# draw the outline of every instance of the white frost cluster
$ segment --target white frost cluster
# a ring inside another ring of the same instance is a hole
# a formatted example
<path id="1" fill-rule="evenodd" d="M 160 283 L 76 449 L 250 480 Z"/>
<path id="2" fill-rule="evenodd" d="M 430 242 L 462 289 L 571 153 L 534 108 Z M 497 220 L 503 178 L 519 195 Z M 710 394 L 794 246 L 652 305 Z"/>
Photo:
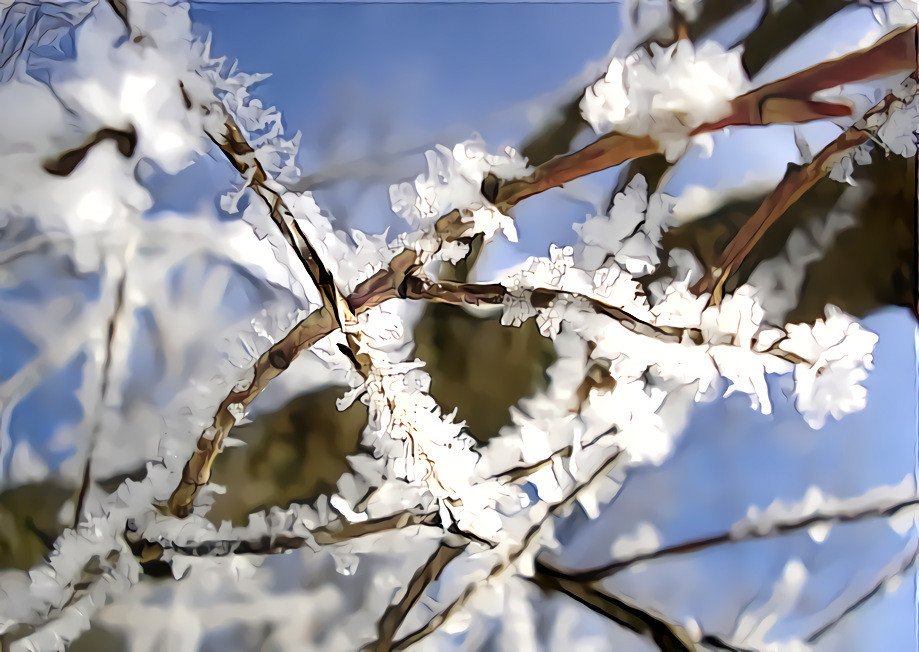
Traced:
<path id="1" fill-rule="evenodd" d="M 915 25 L 919 19 L 919 0 L 858 0 L 860 4 L 870 6 L 876 20 L 887 29 L 890 30 L 900 27 Z"/>
<path id="2" fill-rule="evenodd" d="M 819 321 L 813 325 L 801 324 L 787 326 L 788 336 L 779 346 L 784 350 L 802 357 L 809 362 L 796 365 L 795 372 L 797 407 L 811 426 L 817 429 L 823 425 L 828 415 L 838 419 L 844 415 L 864 409 L 868 392 L 859 384 L 867 378 L 867 371 L 872 368 L 872 352 L 877 341 L 877 336 L 863 328 L 849 316 L 834 306 L 826 306 L 826 320 Z"/>
<path id="3" fill-rule="evenodd" d="M 572 226 L 580 238 L 574 252 L 580 266 L 590 269 L 599 267 L 609 258 L 614 258 L 633 276 L 642 276 L 655 270 L 660 262 L 658 253 L 661 236 L 672 219 L 674 199 L 664 194 L 656 193 L 649 196 L 647 183 L 643 175 L 636 175 L 624 190 L 614 198 L 613 205 L 607 214 L 589 217 L 585 222 Z"/>
<path id="4" fill-rule="evenodd" d="M 639 136 L 647 134 L 657 141 L 670 161 L 685 152 L 690 131 L 703 124 L 716 121 L 729 113 L 729 102 L 749 89 L 750 85 L 741 63 L 740 50 L 725 51 L 717 42 L 709 41 L 697 48 L 685 38 L 666 48 L 651 43 L 651 54 L 640 48 L 624 59 L 613 59 L 604 78 L 587 88 L 581 103 L 581 114 L 597 133 L 612 131 Z"/>
<path id="5" fill-rule="evenodd" d="M 500 179 L 511 179 L 526 176 L 528 169 L 526 162 L 513 148 L 506 147 L 504 155 L 494 155 L 486 153 L 484 142 L 478 137 L 456 145 L 452 150 L 440 144 L 425 154 L 428 166 L 427 173 L 419 175 L 413 183 L 406 182 L 390 186 L 390 199 L 393 211 L 414 227 L 427 231 L 436 220 L 455 209 L 460 209 L 463 221 L 470 223 L 470 234 L 482 233 L 488 241 L 500 230 L 512 241 L 516 241 L 516 231 L 512 219 L 502 213 L 481 194 L 481 183 L 490 172 Z"/>
<path id="6" fill-rule="evenodd" d="M 919 138 L 919 100 L 917 100 L 915 82 L 913 82 L 903 98 L 894 102 L 883 123 L 877 128 L 877 137 L 891 152 L 905 158 L 910 158 L 916 155 Z"/>

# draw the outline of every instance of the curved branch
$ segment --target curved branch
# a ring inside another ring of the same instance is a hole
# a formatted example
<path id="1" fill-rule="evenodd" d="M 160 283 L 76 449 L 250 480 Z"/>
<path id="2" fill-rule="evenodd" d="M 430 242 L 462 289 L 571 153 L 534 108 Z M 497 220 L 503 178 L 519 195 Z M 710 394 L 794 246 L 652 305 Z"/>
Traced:
<path id="1" fill-rule="evenodd" d="M 717 131 L 730 126 L 753 126 L 780 123 L 795 124 L 836 116 L 850 115 L 852 109 L 847 105 L 813 101 L 809 98 L 816 92 L 842 84 L 886 76 L 897 72 L 916 69 L 916 27 L 912 26 L 887 35 L 872 46 L 839 58 L 817 64 L 781 79 L 764 85 L 731 101 L 729 114 L 717 122 L 703 124 L 692 131 L 690 136 Z M 581 177 L 660 151 L 659 145 L 649 136 L 636 136 L 612 132 L 601 137 L 577 152 L 559 156 L 540 165 L 526 178 L 500 182 L 493 202 L 503 213 L 523 199 Z"/>

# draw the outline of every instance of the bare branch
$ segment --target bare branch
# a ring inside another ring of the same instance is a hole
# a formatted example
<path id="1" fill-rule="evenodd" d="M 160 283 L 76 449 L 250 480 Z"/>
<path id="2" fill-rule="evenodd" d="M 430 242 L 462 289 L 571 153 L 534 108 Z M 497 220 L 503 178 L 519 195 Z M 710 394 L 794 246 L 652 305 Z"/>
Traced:
<path id="1" fill-rule="evenodd" d="M 746 528 L 741 531 L 728 531 L 708 537 L 701 538 L 620 559 L 605 565 L 585 570 L 576 571 L 560 570 L 556 571 L 563 577 L 579 582 L 590 582 L 602 580 L 639 563 L 679 555 L 691 553 L 717 546 L 763 539 L 776 538 L 800 531 L 819 524 L 845 523 L 856 522 L 876 518 L 887 518 L 902 510 L 919 504 L 919 498 L 913 498 L 895 504 L 877 505 L 851 512 L 843 511 L 818 513 L 796 520 L 778 521 L 766 529 Z M 544 572 L 554 572 L 548 565 Z"/>
<path id="2" fill-rule="evenodd" d="M 754 214 L 742 227 L 722 252 L 713 268 L 692 289 L 696 293 L 712 292 L 712 302 L 718 302 L 723 295 L 725 284 L 769 228 L 802 196 L 820 180 L 829 174 L 833 162 L 850 150 L 867 141 L 870 137 L 869 130 L 857 124 L 844 132 L 821 151 L 812 161 L 802 166 L 790 164 L 781 182 L 766 198 Z M 897 98 L 889 94 L 865 114 L 864 118 L 886 111 Z"/>
<path id="3" fill-rule="evenodd" d="M 609 595 L 583 582 L 579 582 L 554 572 L 547 572 L 548 567 L 537 560 L 534 577 L 530 580 L 546 591 L 557 591 L 572 598 L 597 613 L 644 637 L 649 638 L 663 651 L 680 651 L 691 652 L 696 650 L 696 646 L 684 627 L 669 622 L 663 617 L 646 608 L 640 608 L 620 598 Z"/>
<path id="4" fill-rule="evenodd" d="M 416 570 L 400 600 L 391 604 L 386 610 L 378 623 L 378 639 L 363 649 L 368 651 L 385 652 L 391 649 L 394 637 L 409 612 L 430 584 L 437 580 L 448 564 L 465 550 L 465 545 L 455 546 L 449 544 L 442 540 L 435 551 L 422 566 Z"/>
<path id="5" fill-rule="evenodd" d="M 916 42 L 917 26 L 902 28 L 884 36 L 873 45 L 841 57 L 820 63 L 764 85 L 733 100 L 731 113 L 719 121 L 698 127 L 693 133 L 703 133 L 735 125 L 763 125 L 777 123 L 799 123 L 834 116 L 851 115 L 851 109 L 845 105 L 814 101 L 809 98 L 816 92 L 844 84 L 884 77 L 900 71 L 914 70 L 916 65 Z"/>

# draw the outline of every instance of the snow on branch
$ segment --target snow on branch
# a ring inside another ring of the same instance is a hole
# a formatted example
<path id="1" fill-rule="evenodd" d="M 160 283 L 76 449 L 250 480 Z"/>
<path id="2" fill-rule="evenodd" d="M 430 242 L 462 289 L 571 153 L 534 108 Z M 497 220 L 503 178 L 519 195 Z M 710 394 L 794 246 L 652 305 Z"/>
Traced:
<path id="1" fill-rule="evenodd" d="M 241 73 L 209 55 L 209 44 L 194 39 L 185 6 L 113 1 L 94 5 L 12 3 L 2 16 L 17 37 L 4 42 L 5 77 L 29 55 L 29 33 L 38 20 L 62 21 L 81 49 L 69 77 L 52 80 L 56 96 L 17 78 L 21 93 L 39 93 L 55 121 L 68 111 L 77 125 L 62 137 L 44 137 L 21 162 L 36 170 L 35 219 L 52 231 L 63 223 L 74 236 L 77 268 L 91 267 L 86 245 L 120 219 L 129 224 L 152 204 L 151 194 L 135 177 L 151 160 L 168 174 L 179 174 L 211 140 L 240 176 L 235 189 L 221 197 L 221 209 L 234 214 L 242 197 L 254 195 L 262 201 L 241 214 L 260 240 L 267 239 L 291 286 L 302 283 L 310 310 L 297 308 L 285 317 L 252 321 L 246 362 L 213 373 L 213 387 L 196 393 L 154 447 L 162 459 L 148 463 L 142 480 L 126 480 L 112 493 L 79 506 L 75 526 L 59 537 L 46 562 L 27 573 L 0 576 L 3 642 L 36 648 L 57 648 L 77 637 L 109 594 L 129 589 L 152 562 L 166 562 L 177 579 L 208 558 L 276 553 L 344 544 L 384 532 L 435 531 L 440 543 L 377 621 L 378 649 L 399 649 L 421 641 L 474 601 L 479 587 L 503 585 L 512 574 L 533 578 L 671 646 L 692 648 L 681 628 L 580 583 L 601 579 L 638 560 L 870 517 L 891 517 L 916 504 L 913 498 L 881 507 L 822 500 L 823 509 L 757 512 L 727 533 L 577 573 L 556 574 L 535 556 L 556 545 L 554 520 L 577 504 L 590 519 L 617 494 L 629 467 L 661 463 L 670 455 L 691 404 L 717 394 L 746 393 L 755 409 L 771 412 L 767 375 L 794 372 L 797 408 L 814 428 L 864 407 L 876 336 L 833 305 L 815 324 L 769 324 L 754 287 L 744 286 L 725 296 L 723 284 L 767 227 L 846 153 L 870 138 L 901 155 L 915 154 L 915 83 L 896 90 L 808 164 L 785 179 L 724 252 L 719 274 L 691 287 L 689 278 L 677 279 L 649 298 L 642 283 L 659 268 L 662 233 L 673 223 L 673 198 L 649 190 L 644 177 L 636 176 L 614 200 L 610 210 L 577 226 L 577 247 L 555 247 L 489 284 L 439 280 L 439 265 L 464 259 L 474 237 L 487 245 L 499 231 L 515 242 L 517 226 L 509 210 L 526 198 L 630 159 L 660 152 L 679 158 L 694 137 L 729 126 L 795 123 L 851 114 L 850 106 L 814 99 L 814 93 L 842 83 L 893 75 L 915 64 L 915 26 L 894 31 L 875 45 L 750 91 L 736 51 L 684 41 L 612 60 L 605 78 L 588 88 L 580 108 L 598 132 L 613 130 L 586 147 L 533 168 L 512 147 L 491 155 L 480 138 L 426 153 L 427 171 L 389 189 L 391 207 L 412 229 L 393 238 L 337 231 L 309 194 L 290 192 L 283 185 L 295 178 L 298 137 L 286 138 L 279 113 L 248 95 L 258 77 Z M 208 486 L 215 459 L 255 398 L 303 352 L 311 349 L 351 384 L 339 407 L 358 401 L 368 407 L 362 454 L 349 459 L 354 472 L 340 477 L 336 492 L 315 502 L 251 515 L 247 526 L 212 525 L 203 517 L 217 488 Z M 484 308 L 513 328 L 532 318 L 557 351 L 548 389 L 511 409 L 511 424 L 481 445 L 455 413 L 444 412 L 431 393 L 431 377 L 412 353 L 411 301 Z M 398 639 L 435 585 L 463 563 L 476 571 L 447 586 L 425 622 Z M 687 19 L 699 12 L 695 2 L 676 5 Z M 106 74 L 117 81 L 103 88 L 93 77 Z M 107 383 L 112 351 L 103 363 Z"/>

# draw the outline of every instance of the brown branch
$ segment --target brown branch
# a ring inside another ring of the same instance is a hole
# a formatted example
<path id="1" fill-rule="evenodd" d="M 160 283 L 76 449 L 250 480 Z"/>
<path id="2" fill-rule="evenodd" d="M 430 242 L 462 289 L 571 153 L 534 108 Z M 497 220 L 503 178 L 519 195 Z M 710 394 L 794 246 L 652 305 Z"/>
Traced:
<path id="1" fill-rule="evenodd" d="M 919 498 L 914 498 L 891 505 L 874 506 L 851 512 L 819 513 L 795 520 L 779 521 L 767 530 L 762 531 L 752 527 L 738 533 L 730 531 L 665 547 L 649 552 L 638 554 L 597 567 L 578 571 L 558 570 L 558 574 L 573 581 L 580 582 L 594 582 L 602 580 L 640 563 L 678 555 L 689 554 L 717 546 L 780 537 L 820 524 L 845 523 L 857 522 L 874 518 L 887 518 L 902 510 L 919 504 Z M 554 572 L 548 566 L 546 572 Z"/>
<path id="2" fill-rule="evenodd" d="M 703 124 L 692 131 L 690 136 L 719 130 L 729 126 L 751 126 L 778 123 L 802 123 L 834 116 L 850 116 L 851 106 L 814 101 L 810 99 L 815 92 L 842 84 L 885 76 L 900 71 L 914 69 L 916 64 L 916 26 L 887 35 L 870 47 L 839 58 L 821 63 L 760 87 L 732 100 L 730 114 L 716 122 Z M 534 172 L 525 178 L 500 182 L 493 202 L 503 213 L 523 199 L 582 177 L 620 164 L 624 162 L 660 152 L 659 145 L 649 136 L 636 136 L 613 132 L 603 136 L 577 152 L 559 156 L 538 166 Z"/>
<path id="3" fill-rule="evenodd" d="M 535 308 L 548 308 L 558 299 L 569 298 L 582 300 L 598 314 L 602 314 L 614 319 L 629 331 L 643 336 L 671 342 L 682 342 L 688 340 L 700 345 L 704 340 L 702 329 L 689 327 L 660 326 L 638 318 L 619 307 L 608 304 L 596 298 L 549 288 L 531 289 L 530 302 Z M 453 305 L 500 305 L 509 292 L 503 285 L 459 283 L 445 281 L 435 282 L 415 276 L 406 279 L 404 294 L 406 298 L 417 299 Z M 807 361 L 799 356 L 781 349 L 780 345 L 786 338 L 782 338 L 763 351 L 795 365 Z"/>
<path id="4" fill-rule="evenodd" d="M 401 598 L 389 606 L 378 623 L 378 639 L 364 647 L 364 651 L 385 652 L 392 649 L 394 637 L 410 611 L 429 585 L 438 579 L 446 566 L 465 550 L 466 545 L 456 546 L 450 545 L 442 540 L 433 554 L 415 572 Z"/>
<path id="5" fill-rule="evenodd" d="M 580 104 L 584 95 L 583 91 L 559 109 L 556 120 L 528 139 L 521 149 L 521 154 L 536 166 L 570 150 L 574 139 L 589 126 L 583 119 L 580 112 Z M 702 4 L 699 17 L 686 25 L 689 39 L 694 41 L 707 34 L 722 21 L 748 8 L 738 3 L 720 2 L 707 2 Z M 769 41 L 770 45 L 783 43 L 788 30 L 782 29 L 777 31 Z M 647 41 L 639 47 L 647 48 L 654 39 Z M 838 4 L 843 4 L 842 0 L 833 0 Z"/>
<path id="6" fill-rule="evenodd" d="M 506 559 L 495 564 L 490 570 L 486 578 L 482 581 L 469 583 L 458 597 L 444 609 L 435 615 L 423 626 L 395 642 L 392 649 L 401 650 L 417 643 L 436 631 L 446 620 L 462 609 L 478 588 L 500 574 L 516 561 L 526 550 L 548 520 L 556 515 L 564 508 L 572 503 L 582 491 L 592 484 L 598 478 L 608 475 L 619 460 L 621 450 L 616 450 L 582 483 L 574 488 L 565 498 L 550 507 L 546 514 L 530 527 L 517 549 L 511 552 Z"/>
<path id="7" fill-rule="evenodd" d="M 323 546 L 337 544 L 372 535 L 412 527 L 439 527 L 439 516 L 434 513 L 417 514 L 409 512 L 403 512 L 387 517 L 358 522 L 337 521 L 333 523 L 310 531 L 310 537 L 286 535 L 265 536 L 250 540 L 214 540 L 186 545 L 161 540 L 131 542 L 132 546 L 145 564 L 160 559 L 164 551 L 190 556 L 223 556 L 244 554 L 267 555 L 280 554 L 288 551 L 300 549 L 313 543 Z"/>
<path id="8" fill-rule="evenodd" d="M 195 497 L 200 489 L 209 481 L 212 465 L 227 435 L 236 422 L 234 414 L 244 410 L 270 381 L 285 370 L 302 350 L 306 349 L 339 327 L 337 319 L 331 311 L 324 307 L 315 311 L 297 325 L 281 340 L 260 356 L 254 367 L 252 381 L 243 389 L 232 391 L 219 406 L 212 428 L 199 438 L 196 450 L 185 466 L 180 483 L 169 499 L 168 507 L 175 516 L 183 517 L 189 514 Z"/>
<path id="9" fill-rule="evenodd" d="M 832 168 L 832 164 L 847 152 L 870 139 L 870 132 L 857 124 L 844 132 L 827 146 L 811 161 L 803 166 L 790 164 L 781 182 L 766 198 L 754 214 L 743 225 L 718 258 L 713 269 L 695 284 L 693 291 L 697 294 L 712 292 L 712 302 L 721 301 L 725 284 L 769 228 L 797 201 L 820 180 L 828 175 Z M 890 94 L 865 114 L 864 118 L 886 111 L 897 98 Z"/>
<path id="10" fill-rule="evenodd" d="M 691 652 L 697 649 L 695 644 L 684 627 L 670 622 L 646 608 L 640 608 L 622 599 L 600 591 L 588 584 L 569 579 L 537 560 L 532 581 L 545 591 L 556 591 L 568 596 L 597 613 L 604 616 L 643 637 L 650 638 L 661 651 Z"/>
<path id="11" fill-rule="evenodd" d="M 124 129 L 117 129 L 108 127 L 102 128 L 93 133 L 83 144 L 73 149 L 67 150 L 56 157 L 45 161 L 42 166 L 46 172 L 55 176 L 68 177 L 84 159 L 95 146 L 107 140 L 112 140 L 122 156 L 129 158 L 133 155 L 137 142 L 137 133 L 133 124 Z"/>
<path id="12" fill-rule="evenodd" d="M 838 58 L 822 62 L 778 80 L 766 84 L 731 101 L 732 112 L 721 120 L 698 127 L 692 134 L 708 132 L 735 125 L 764 125 L 776 123 L 797 123 L 829 117 L 851 115 L 849 106 L 811 100 L 813 93 L 844 84 L 883 77 L 902 71 L 914 70 L 916 63 L 916 39 L 917 27 L 902 28 L 884 36 L 873 45 Z"/>
<path id="13" fill-rule="evenodd" d="M 330 271 L 323 263 L 317 251 L 307 238 L 279 193 L 269 185 L 269 178 L 233 118 L 228 115 L 225 122 L 225 131 L 219 134 L 207 133 L 241 175 L 249 177 L 248 184 L 268 207 L 270 217 L 278 228 L 319 291 L 323 306 L 309 316 L 258 359 L 254 371 L 254 379 L 245 390 L 231 392 L 219 407 L 211 429 L 199 438 L 196 450 L 183 469 L 182 479 L 168 501 L 170 511 L 181 518 L 188 515 L 198 491 L 209 481 L 212 464 L 222 448 L 222 444 L 236 420 L 231 410 L 244 410 L 267 383 L 285 369 L 300 352 L 334 330 L 357 323 L 355 312 L 340 291 Z M 356 346 L 351 346 L 352 358 L 356 355 Z"/>

